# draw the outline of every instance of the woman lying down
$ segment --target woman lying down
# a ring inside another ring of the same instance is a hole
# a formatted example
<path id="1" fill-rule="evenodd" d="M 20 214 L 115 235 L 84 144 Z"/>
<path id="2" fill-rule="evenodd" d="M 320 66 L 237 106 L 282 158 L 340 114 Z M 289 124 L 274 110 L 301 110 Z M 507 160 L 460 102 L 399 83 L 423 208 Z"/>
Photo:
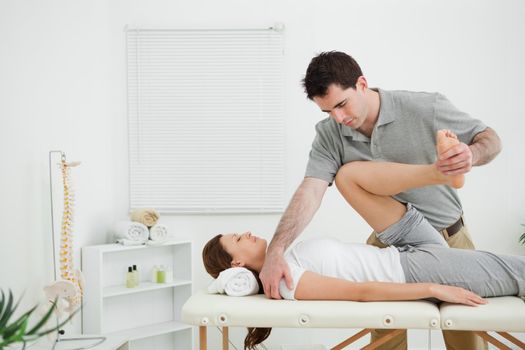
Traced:
<path id="1" fill-rule="evenodd" d="M 347 163 L 338 171 L 335 181 L 337 187 L 344 197 L 377 233 L 377 238 L 389 247 L 383 248 L 357 243 L 344 243 L 334 239 L 326 238 L 311 239 L 298 243 L 285 254 L 293 281 L 293 288 L 289 290 L 283 280 L 280 284 L 280 293 L 283 298 L 302 300 L 396 301 L 433 298 L 449 302 L 474 306 L 487 303 L 484 297 L 514 295 L 525 296 L 525 257 L 498 255 L 489 252 L 449 248 L 440 233 L 430 225 L 420 212 L 410 204 L 402 204 L 390 196 L 410 189 L 433 185 L 445 185 L 461 187 L 464 181 L 456 176 L 446 176 L 439 172 L 434 164 L 426 165 L 417 165 L 367 161 Z M 203 258 L 206 271 L 216 279 L 220 272 L 229 268 L 241 266 L 250 269 L 257 277 L 265 260 L 267 241 L 247 232 L 242 234 L 232 234 L 218 235 L 210 240 L 203 249 Z M 262 332 L 251 329 L 244 344 L 249 349 L 261 342 L 269 335 L 269 328 L 264 335 L 250 334 Z"/>

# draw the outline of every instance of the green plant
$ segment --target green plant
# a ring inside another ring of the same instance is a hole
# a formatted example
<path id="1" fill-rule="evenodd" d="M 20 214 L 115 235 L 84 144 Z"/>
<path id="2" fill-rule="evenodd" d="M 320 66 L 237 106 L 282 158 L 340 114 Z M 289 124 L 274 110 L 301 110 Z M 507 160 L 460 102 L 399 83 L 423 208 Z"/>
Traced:
<path id="1" fill-rule="evenodd" d="M 29 320 L 32 315 L 39 305 L 36 305 L 24 313 L 17 319 L 8 323 L 18 307 L 22 297 L 13 305 L 14 300 L 12 292 L 10 289 L 8 299 L 2 289 L 0 303 L 0 350 L 9 345 L 16 343 L 23 343 L 23 349 L 25 349 L 26 343 L 37 339 L 47 334 L 57 331 L 66 323 L 71 319 L 78 310 L 74 312 L 64 321 L 49 329 L 43 330 L 42 329 L 48 321 L 56 308 L 57 298 L 52 302 L 50 308 L 45 314 L 33 327 L 29 328 Z"/>
<path id="2" fill-rule="evenodd" d="M 525 245 L 525 233 L 523 233 L 520 238 L 519 240 L 521 244 Z M 523 223 L 522 226 L 525 226 Z"/>

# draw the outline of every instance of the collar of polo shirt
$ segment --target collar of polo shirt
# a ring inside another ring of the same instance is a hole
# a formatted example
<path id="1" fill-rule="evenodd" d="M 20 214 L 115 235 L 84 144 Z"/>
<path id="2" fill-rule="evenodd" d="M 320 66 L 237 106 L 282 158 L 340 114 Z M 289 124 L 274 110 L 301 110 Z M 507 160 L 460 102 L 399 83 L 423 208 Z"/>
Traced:
<path id="1" fill-rule="evenodd" d="M 394 109 L 392 97 L 387 91 L 382 90 L 378 88 L 370 88 L 379 93 L 380 101 L 380 108 L 378 120 L 374 128 L 374 129 L 386 124 L 390 123 L 395 121 L 395 115 L 393 112 Z M 352 128 L 345 125 L 341 125 L 342 136 L 350 136 L 356 141 L 369 142 L 370 139 L 356 130 L 352 129 Z"/>

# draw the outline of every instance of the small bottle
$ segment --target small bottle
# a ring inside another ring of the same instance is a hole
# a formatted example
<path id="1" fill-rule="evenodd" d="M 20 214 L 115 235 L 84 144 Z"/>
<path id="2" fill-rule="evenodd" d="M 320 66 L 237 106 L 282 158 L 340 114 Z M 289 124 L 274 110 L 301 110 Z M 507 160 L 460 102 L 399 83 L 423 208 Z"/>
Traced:
<path id="1" fill-rule="evenodd" d="M 134 283 L 134 276 L 132 271 L 132 267 L 130 265 L 128 268 L 128 271 L 126 275 L 126 288 L 132 288 L 135 286 Z"/>
<path id="2" fill-rule="evenodd" d="M 163 265 L 161 265 L 157 271 L 157 283 L 165 283 L 165 270 Z"/>
<path id="3" fill-rule="evenodd" d="M 151 282 L 154 283 L 158 283 L 157 280 L 157 275 L 158 269 L 157 265 L 154 265 L 152 269 Z"/>
<path id="4" fill-rule="evenodd" d="M 136 288 L 138 286 L 140 281 L 139 274 L 137 268 L 137 267 L 135 264 L 131 267 L 133 267 L 134 282 Z"/>
<path id="5" fill-rule="evenodd" d="M 165 282 L 168 283 L 172 283 L 173 281 L 173 271 L 171 267 L 167 267 L 165 271 Z"/>

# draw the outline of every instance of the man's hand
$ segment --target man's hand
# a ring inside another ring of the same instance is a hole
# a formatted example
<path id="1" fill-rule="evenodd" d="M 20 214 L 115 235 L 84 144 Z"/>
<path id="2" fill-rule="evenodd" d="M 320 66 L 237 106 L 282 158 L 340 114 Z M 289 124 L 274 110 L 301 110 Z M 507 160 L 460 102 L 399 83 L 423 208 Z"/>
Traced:
<path id="1" fill-rule="evenodd" d="M 465 289 L 458 287 L 443 285 L 438 285 L 436 284 L 431 287 L 433 297 L 446 302 L 461 304 L 472 306 L 476 306 L 485 304 L 489 303 L 485 299 L 474 293 Z"/>
<path id="2" fill-rule="evenodd" d="M 486 164 L 493 160 L 501 150 L 501 141 L 495 131 L 490 128 L 488 128 L 477 134 L 473 139 L 470 145 L 460 143 L 452 147 L 440 155 L 436 165 L 439 171 L 446 175 L 457 175 L 467 173 L 474 166 L 478 166 Z"/>
<path id="3" fill-rule="evenodd" d="M 266 297 L 274 299 L 281 299 L 281 296 L 279 292 L 279 282 L 283 277 L 289 290 L 293 288 L 293 282 L 290 274 L 288 265 L 284 259 L 283 254 L 275 252 L 277 253 L 268 253 L 266 257 L 265 262 L 259 275 L 262 283 Z"/>
<path id="4" fill-rule="evenodd" d="M 470 147 L 464 143 L 459 143 L 440 155 L 436 165 L 439 171 L 446 175 L 457 175 L 464 174 L 470 171 L 473 165 L 473 155 L 472 151 Z"/>

